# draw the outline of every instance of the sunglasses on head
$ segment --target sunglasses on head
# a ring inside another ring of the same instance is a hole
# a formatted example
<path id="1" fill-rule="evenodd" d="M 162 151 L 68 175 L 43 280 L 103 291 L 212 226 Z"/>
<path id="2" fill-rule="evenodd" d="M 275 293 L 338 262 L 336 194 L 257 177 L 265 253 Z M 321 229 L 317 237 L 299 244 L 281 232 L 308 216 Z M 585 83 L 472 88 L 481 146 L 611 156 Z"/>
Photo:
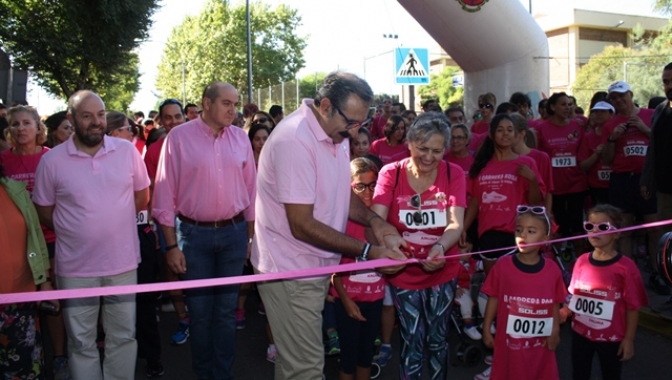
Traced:
<path id="1" fill-rule="evenodd" d="M 489 103 L 479 103 L 478 106 L 480 108 L 484 108 L 489 109 L 493 108 L 493 105 Z"/>
<path id="2" fill-rule="evenodd" d="M 411 197 L 410 202 L 409 202 L 411 206 L 419 210 L 415 212 L 414 212 L 412 217 L 415 225 L 420 225 L 423 223 L 422 210 L 421 206 L 422 204 L 421 198 L 419 194 L 415 194 L 415 195 Z"/>
<path id="3" fill-rule="evenodd" d="M 551 223 L 548 215 L 544 206 L 536 206 L 520 205 L 516 207 L 517 214 L 521 214 L 530 213 L 538 215 L 543 215 L 546 219 L 548 230 L 548 235 L 550 235 Z"/>
<path id="4" fill-rule="evenodd" d="M 609 223 L 611 222 L 598 223 L 584 222 L 583 226 L 585 231 L 588 232 L 605 232 L 611 230 L 616 230 L 618 229 L 614 226 Z"/>
<path id="5" fill-rule="evenodd" d="M 370 183 L 366 184 L 360 182 L 352 185 L 352 189 L 357 193 L 361 193 L 368 189 L 372 192 L 375 192 L 376 183 L 375 181 Z"/>

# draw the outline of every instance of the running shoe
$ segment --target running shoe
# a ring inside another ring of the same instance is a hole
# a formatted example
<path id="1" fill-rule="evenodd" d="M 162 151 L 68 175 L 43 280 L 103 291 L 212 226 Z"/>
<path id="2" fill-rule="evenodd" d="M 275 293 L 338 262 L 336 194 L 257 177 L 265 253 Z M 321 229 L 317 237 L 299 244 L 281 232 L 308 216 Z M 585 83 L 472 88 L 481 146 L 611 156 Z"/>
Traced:
<path id="1" fill-rule="evenodd" d="M 150 365 L 147 366 L 146 375 L 149 378 L 160 377 L 164 375 L 164 369 L 161 363 L 157 362 L 156 364 Z"/>
<path id="2" fill-rule="evenodd" d="M 267 351 L 266 360 L 270 362 L 275 363 L 275 362 L 277 355 L 277 348 L 276 350 L 275 346 L 272 346 L 269 345 L 268 349 L 267 347 Z"/>
<path id="3" fill-rule="evenodd" d="M 243 309 L 237 309 L 236 312 L 235 316 L 236 320 L 236 328 L 237 330 L 241 330 L 245 328 L 245 320 L 246 322 L 245 315 L 245 310 Z"/>
<path id="4" fill-rule="evenodd" d="M 71 376 L 68 365 L 67 357 L 55 357 L 53 364 L 54 380 L 70 380 Z"/>
<path id="5" fill-rule="evenodd" d="M 327 356 L 331 356 L 336 355 L 340 353 L 340 345 L 338 336 L 339 335 L 335 332 L 329 334 L 329 339 L 327 349 Z"/>
<path id="6" fill-rule="evenodd" d="M 492 364 L 493 356 L 491 355 L 487 355 L 486 357 L 485 355 L 484 362 L 485 364 L 491 366 Z"/>
<path id="7" fill-rule="evenodd" d="M 378 365 L 382 367 L 384 367 L 392 357 L 392 352 L 391 345 L 381 345 L 380 348 L 379 353 L 376 359 L 375 359 Z"/>
<path id="8" fill-rule="evenodd" d="M 266 315 L 265 307 L 263 303 L 264 302 L 260 302 L 258 310 L 258 313 L 261 315 Z"/>
<path id="9" fill-rule="evenodd" d="M 486 370 L 479 374 L 474 377 L 474 380 L 489 380 L 490 378 L 492 368 L 491 366 L 486 369 Z"/>
<path id="10" fill-rule="evenodd" d="M 482 336 L 480 332 L 478 331 L 477 327 L 473 325 L 469 327 L 465 327 L 463 331 L 470 339 L 475 340 L 481 340 Z"/>
<path id="11" fill-rule="evenodd" d="M 382 343 L 380 336 L 379 336 L 375 339 L 374 344 L 376 346 L 380 346 Z"/>
<path id="12" fill-rule="evenodd" d="M 189 335 L 189 321 L 187 317 L 179 322 L 178 326 L 178 330 L 175 332 L 171 338 L 171 343 L 175 345 L 180 345 L 186 343 L 188 339 Z"/>

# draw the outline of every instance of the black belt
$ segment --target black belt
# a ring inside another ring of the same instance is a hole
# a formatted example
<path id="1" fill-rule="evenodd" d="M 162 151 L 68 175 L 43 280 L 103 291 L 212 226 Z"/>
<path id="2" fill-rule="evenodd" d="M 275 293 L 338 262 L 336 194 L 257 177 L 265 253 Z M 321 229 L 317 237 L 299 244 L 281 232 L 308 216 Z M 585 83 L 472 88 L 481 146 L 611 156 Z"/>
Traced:
<path id="1" fill-rule="evenodd" d="M 197 221 L 180 214 L 177 215 L 177 218 L 183 222 L 190 223 L 188 224 L 193 224 L 204 227 L 221 228 L 229 226 L 235 223 L 241 223 L 245 221 L 245 219 L 242 212 L 230 219 L 223 220 L 217 221 Z"/>

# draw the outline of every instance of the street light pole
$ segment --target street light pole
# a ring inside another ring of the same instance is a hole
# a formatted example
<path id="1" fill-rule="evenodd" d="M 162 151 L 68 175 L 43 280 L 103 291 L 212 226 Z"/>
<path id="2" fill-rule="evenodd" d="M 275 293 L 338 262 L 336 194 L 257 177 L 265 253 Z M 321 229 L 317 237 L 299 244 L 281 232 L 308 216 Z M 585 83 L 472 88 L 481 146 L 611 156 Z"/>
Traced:
<path id="1" fill-rule="evenodd" d="M 252 57 L 251 34 L 251 26 L 250 7 L 249 0 L 246 0 L 246 9 L 247 31 L 247 61 L 248 71 L 247 75 L 248 95 L 248 103 L 252 103 Z"/>

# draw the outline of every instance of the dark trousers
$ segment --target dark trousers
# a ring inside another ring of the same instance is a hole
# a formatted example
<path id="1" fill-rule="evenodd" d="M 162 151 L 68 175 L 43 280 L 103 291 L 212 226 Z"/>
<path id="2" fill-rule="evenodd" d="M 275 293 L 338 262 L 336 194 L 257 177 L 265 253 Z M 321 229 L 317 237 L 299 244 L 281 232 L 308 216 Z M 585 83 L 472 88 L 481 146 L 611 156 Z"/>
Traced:
<path id="1" fill-rule="evenodd" d="M 382 306 L 382 299 L 374 302 L 357 302 L 360 312 L 367 321 L 361 322 L 347 315 L 345 308 L 340 298 L 336 298 L 334 305 L 340 346 L 340 371 L 346 374 L 354 374 L 357 367 L 368 368 L 371 366 L 375 341 L 380 329 Z"/>
<path id="2" fill-rule="evenodd" d="M 589 380 L 591 377 L 591 371 L 594 354 L 597 353 L 602 373 L 602 380 L 617 380 L 621 379 L 621 368 L 622 364 L 621 359 L 617 354 L 621 342 L 594 342 L 574 332 L 573 331 L 572 342 L 572 354 L 573 380 Z"/>
<path id="3" fill-rule="evenodd" d="M 157 293 L 153 292 L 147 293 L 138 293 L 136 297 L 136 337 L 138 345 L 138 356 L 146 359 L 150 366 L 158 364 L 161 358 L 161 345 L 158 327 L 156 305 L 157 307 Z M 138 284 L 155 283 L 157 279 L 159 260 L 159 252 L 156 248 L 156 239 L 154 234 L 149 225 L 138 225 L 138 233 L 140 244 L 141 261 L 137 270 Z"/>

